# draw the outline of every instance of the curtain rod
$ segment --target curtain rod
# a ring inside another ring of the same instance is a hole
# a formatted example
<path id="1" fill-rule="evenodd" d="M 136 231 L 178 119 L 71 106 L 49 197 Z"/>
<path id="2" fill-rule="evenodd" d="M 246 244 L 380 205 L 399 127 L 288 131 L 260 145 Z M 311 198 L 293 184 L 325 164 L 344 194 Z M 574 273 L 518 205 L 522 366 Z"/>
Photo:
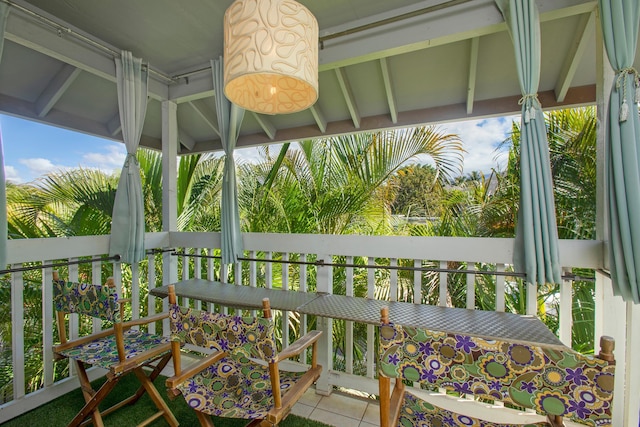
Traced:
<path id="1" fill-rule="evenodd" d="M 434 272 L 449 273 L 454 274 L 458 273 L 465 274 L 474 274 L 526 278 L 526 273 L 516 272 L 473 270 L 463 270 L 443 268 L 396 266 L 374 265 L 364 265 L 349 263 L 328 263 L 323 260 L 311 261 L 282 260 L 274 259 L 262 259 L 256 258 L 238 257 L 238 261 L 250 261 L 277 263 L 282 264 L 309 265 L 321 267 L 325 266 L 338 267 L 369 268 L 388 270 L 415 271 Z M 590 277 L 580 276 L 571 273 L 561 276 L 563 280 L 582 281 L 595 281 L 595 278 Z M 172 255 L 179 256 L 183 256 L 196 258 L 221 259 L 221 256 L 194 254 L 187 254 L 183 252 L 172 252 Z"/>
<path id="2" fill-rule="evenodd" d="M 38 270 L 46 268 L 52 268 L 73 265 L 83 264 L 88 263 L 92 263 L 96 261 L 108 261 L 113 260 L 117 261 L 121 259 L 120 255 L 116 255 L 111 257 L 101 258 L 94 258 L 86 260 L 68 261 L 56 263 L 42 264 L 37 266 L 23 267 L 12 268 L 3 270 L 0 270 L 0 274 L 1 274 L 30 271 L 34 270 Z"/>
<path id="3" fill-rule="evenodd" d="M 319 37 L 320 49 L 323 49 L 325 41 L 353 34 L 385 25 L 397 22 L 426 14 L 463 4 L 473 0 L 450 0 L 438 4 L 413 11 L 396 16 L 376 21 L 356 27 Z M 175 81 L 183 78 L 187 79 L 192 76 L 210 70 L 210 66 L 171 76 Z"/>
<path id="4" fill-rule="evenodd" d="M 68 34 L 116 58 L 121 57 L 121 53 L 111 48 L 69 28 L 55 21 L 36 12 L 18 4 L 17 4 L 10 0 L 0 0 L 2 1 L 10 6 L 20 10 L 34 17 L 49 26 L 55 29 L 61 38 L 64 34 Z M 165 74 L 150 68 L 148 64 L 143 65 L 148 69 L 149 73 L 154 75 L 168 82 L 174 82 L 174 79 Z"/>

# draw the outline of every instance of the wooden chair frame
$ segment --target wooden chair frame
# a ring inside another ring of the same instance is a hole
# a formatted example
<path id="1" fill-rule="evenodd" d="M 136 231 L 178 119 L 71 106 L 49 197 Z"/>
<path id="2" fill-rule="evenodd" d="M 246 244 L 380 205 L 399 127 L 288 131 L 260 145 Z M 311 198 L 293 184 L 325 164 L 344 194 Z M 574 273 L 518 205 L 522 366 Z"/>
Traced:
<path id="1" fill-rule="evenodd" d="M 277 354 L 274 360 L 269 362 L 269 373 L 274 404 L 265 418 L 250 420 L 246 427 L 270 427 L 278 424 L 289 414 L 292 407 L 304 393 L 320 376 L 322 368 L 317 362 L 317 342 L 322 333 L 321 331 L 311 331 Z M 178 385 L 214 364 L 227 356 L 229 352 L 221 351 L 215 352 L 193 363 L 183 370 L 181 366 L 181 343 L 173 340 L 171 344 L 175 375 L 167 379 L 166 383 L 170 397 L 179 395 Z M 312 359 L 310 369 L 306 371 L 302 378 L 282 396 L 280 388 L 280 374 L 279 363 L 285 360 L 300 355 L 308 346 L 312 346 Z M 196 410 L 196 414 L 202 427 L 214 427 L 211 417 L 207 414 Z M 270 319 L 272 315 L 269 301 L 266 297 L 262 302 L 264 318 Z M 178 304 L 174 286 L 169 285 L 169 304 L 173 305 Z"/>
<path id="2" fill-rule="evenodd" d="M 73 340 L 67 340 L 65 316 L 70 312 L 56 311 L 56 320 L 60 343 L 52 348 L 57 361 L 68 357 L 60 352 L 82 346 L 95 340 L 114 336 L 118 354 L 119 363 L 111 366 L 106 375 L 106 381 L 97 391 L 92 388 L 87 372 L 87 365 L 83 361 L 72 359 L 75 363 L 81 388 L 86 404 L 68 425 L 70 427 L 81 426 L 91 423 L 96 427 L 103 427 L 103 417 L 127 405 L 134 404 L 146 391 L 159 411 L 138 425 L 146 425 L 163 416 L 171 427 L 177 427 L 179 423 L 153 384 L 153 382 L 171 359 L 171 346 L 168 342 L 148 350 L 131 358 L 127 358 L 124 341 L 124 332 L 135 327 L 155 322 L 167 318 L 167 313 L 160 314 L 122 323 L 123 304 L 130 300 L 118 300 L 121 315 L 119 320 L 114 322 L 111 328 Z M 141 385 L 135 393 L 105 410 L 99 411 L 98 406 L 124 376 L 131 373 L 135 374 Z M 53 281 L 59 281 L 58 273 L 53 272 Z M 152 369 L 149 373 L 145 373 L 144 367 Z"/>
<path id="3" fill-rule="evenodd" d="M 381 370 L 378 371 L 380 406 L 380 427 L 397 427 L 406 391 L 406 387 L 401 378 L 397 378 L 392 389 L 391 384 L 391 378 L 385 375 Z M 600 351 L 596 358 L 607 361 L 611 364 L 615 364 L 613 352 L 615 344 L 613 338 L 604 335 L 600 340 Z M 564 427 L 563 416 L 547 415 L 547 424 L 552 427 Z M 389 324 L 389 312 L 387 307 L 381 308 L 381 324 Z M 490 425 L 500 426 L 502 424 L 494 423 Z M 466 412 L 465 415 L 471 415 Z"/>

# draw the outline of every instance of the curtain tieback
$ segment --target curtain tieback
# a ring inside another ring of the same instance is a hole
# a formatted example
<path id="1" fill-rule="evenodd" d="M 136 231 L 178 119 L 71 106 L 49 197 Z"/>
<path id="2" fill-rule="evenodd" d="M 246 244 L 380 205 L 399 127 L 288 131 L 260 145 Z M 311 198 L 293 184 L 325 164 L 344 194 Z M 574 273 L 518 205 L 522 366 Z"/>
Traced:
<path id="1" fill-rule="evenodd" d="M 640 77 L 637 70 L 632 67 L 626 67 L 617 71 L 616 88 L 618 91 L 622 86 L 622 101 L 620 106 L 619 121 L 623 122 L 627 120 L 629 111 L 629 107 L 627 101 L 627 81 L 630 75 L 632 76 L 635 89 L 634 103 L 637 104 L 640 100 L 640 90 L 639 79 Z"/>
<path id="2" fill-rule="evenodd" d="M 523 117 L 524 123 L 529 123 L 530 121 L 535 119 L 535 109 L 537 108 L 541 110 L 541 105 L 538 99 L 537 93 L 532 94 L 527 94 L 522 96 L 518 102 L 518 105 L 525 105 L 525 111 Z"/>

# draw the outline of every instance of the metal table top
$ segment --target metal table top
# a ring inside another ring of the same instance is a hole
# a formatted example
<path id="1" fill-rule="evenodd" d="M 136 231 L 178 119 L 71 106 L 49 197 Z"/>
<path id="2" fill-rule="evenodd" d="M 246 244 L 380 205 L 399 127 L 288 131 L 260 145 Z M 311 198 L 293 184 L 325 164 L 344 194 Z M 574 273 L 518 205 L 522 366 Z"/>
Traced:
<path id="1" fill-rule="evenodd" d="M 478 337 L 491 340 L 497 340 L 532 343 L 555 346 L 563 346 L 562 342 L 536 317 L 500 312 L 464 309 L 403 302 L 393 302 L 335 295 L 324 295 L 304 305 L 299 311 L 307 314 L 372 324 L 380 324 L 380 310 L 385 306 L 389 307 L 389 318 L 392 323 L 423 328 L 431 330 Z"/>
<path id="2" fill-rule="evenodd" d="M 239 308 L 258 309 L 262 308 L 262 298 L 269 298 L 272 309 L 295 311 L 299 313 L 376 325 L 380 323 L 380 310 L 385 306 L 389 307 L 389 320 L 394 323 L 450 333 L 473 336 L 491 340 L 498 340 L 550 346 L 565 346 L 536 316 L 519 315 L 501 312 L 474 310 L 399 302 L 393 302 L 337 295 L 287 291 L 228 284 L 200 279 L 191 279 L 174 284 L 177 296 Z M 164 286 L 150 290 L 151 295 L 162 297 L 168 296 L 168 287 Z"/>
<path id="3" fill-rule="evenodd" d="M 296 292 L 228 284 L 202 279 L 191 279 L 175 283 L 175 291 L 177 296 L 238 308 L 253 309 L 262 309 L 262 299 L 269 297 L 271 308 L 279 310 L 295 311 L 301 306 L 317 297 L 317 293 Z M 168 285 L 151 289 L 150 294 L 163 298 L 168 296 Z"/>

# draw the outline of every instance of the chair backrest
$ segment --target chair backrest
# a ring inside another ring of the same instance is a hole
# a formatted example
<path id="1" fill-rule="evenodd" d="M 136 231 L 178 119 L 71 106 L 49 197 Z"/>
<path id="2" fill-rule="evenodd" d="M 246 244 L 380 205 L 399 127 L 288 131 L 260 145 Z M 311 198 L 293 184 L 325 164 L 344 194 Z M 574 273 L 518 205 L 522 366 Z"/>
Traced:
<path id="1" fill-rule="evenodd" d="M 68 313 L 77 313 L 87 315 L 109 321 L 114 321 L 118 320 L 118 296 L 112 287 L 59 280 L 54 277 L 53 284 L 53 296 L 54 306 L 57 311 Z"/>
<path id="2" fill-rule="evenodd" d="M 613 389 L 614 381 L 613 340 L 607 337 L 601 340 L 603 360 L 598 357 L 583 355 L 568 348 L 557 347 L 551 348 L 528 343 L 518 343 L 490 340 L 393 324 L 383 320 L 380 327 L 379 372 L 384 376 L 408 380 L 432 388 L 438 387 L 457 392 L 509 403 L 516 406 L 532 409 L 539 413 L 559 417 L 568 417 L 575 421 L 595 425 L 609 425 L 611 421 Z"/>
<path id="3" fill-rule="evenodd" d="M 256 358 L 269 362 L 274 361 L 277 354 L 273 318 L 269 317 L 242 317 L 209 312 L 180 306 L 176 304 L 170 304 L 169 315 L 171 326 L 171 340 L 194 345 L 206 349 L 228 352 L 233 357 L 243 357 Z"/>

